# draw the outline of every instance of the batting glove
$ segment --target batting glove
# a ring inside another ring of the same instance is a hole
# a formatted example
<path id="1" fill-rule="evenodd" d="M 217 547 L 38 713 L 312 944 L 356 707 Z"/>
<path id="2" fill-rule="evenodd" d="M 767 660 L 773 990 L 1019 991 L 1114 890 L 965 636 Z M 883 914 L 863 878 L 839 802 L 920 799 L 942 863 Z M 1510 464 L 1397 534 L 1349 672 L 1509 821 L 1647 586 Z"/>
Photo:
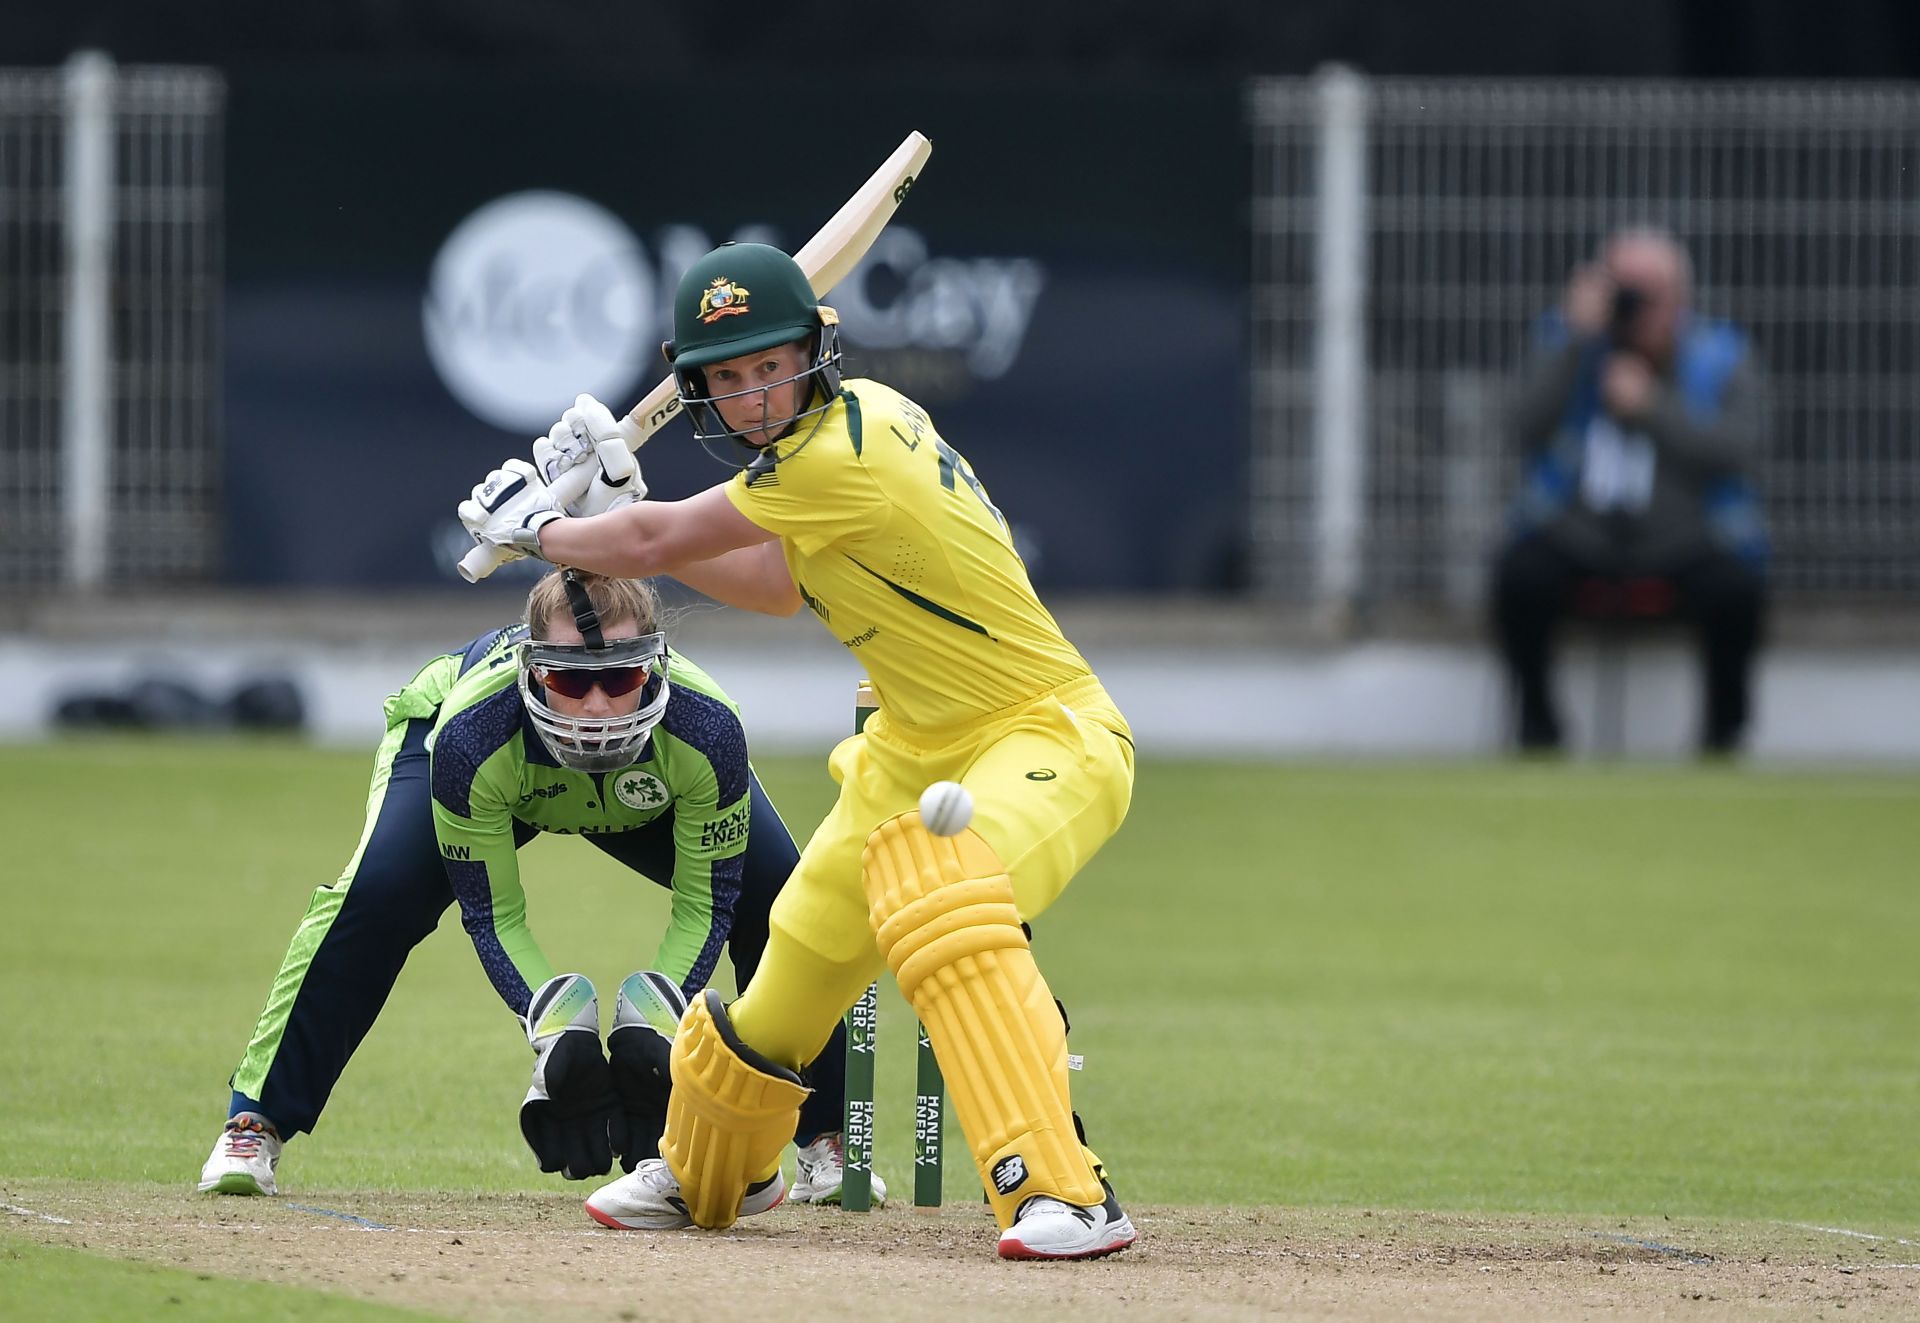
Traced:
<path id="1" fill-rule="evenodd" d="M 530 1087 L 520 1110 L 521 1129 L 543 1172 L 560 1172 L 569 1180 L 605 1175 L 613 1164 L 608 1130 L 618 1111 L 610 1070 L 599 1043 L 597 997 L 589 979 L 575 973 L 550 978 L 532 997 L 524 1024 L 536 1056 Z"/>
<path id="2" fill-rule="evenodd" d="M 631 1171 L 639 1161 L 658 1156 L 658 1142 L 664 1131 L 671 1085 L 670 1060 L 673 1035 L 688 1004 L 679 986 L 665 974 L 641 971 L 626 978 L 619 992 L 614 1026 L 607 1037 L 612 1076 L 621 1111 L 612 1128 L 612 1145 L 624 1171 Z"/>
<path id="3" fill-rule="evenodd" d="M 544 524 L 563 517 L 567 503 L 580 499 L 593 478 L 584 468 L 564 475 L 561 482 L 550 486 L 527 460 L 509 459 L 472 490 L 471 498 L 458 506 L 459 517 L 476 542 L 496 545 L 514 557 L 542 557 L 538 535 Z"/>
<path id="4" fill-rule="evenodd" d="M 567 514 L 584 518 L 645 499 L 648 490 L 635 457 L 612 411 L 589 394 L 581 394 L 545 437 L 534 442 L 534 462 L 550 483 L 559 483 L 575 469 L 584 466 L 593 472 L 593 479 L 582 497 L 566 506 Z"/>
<path id="5" fill-rule="evenodd" d="M 564 505 L 566 515 L 588 518 L 645 499 L 648 489 L 635 458 L 610 411 L 591 396 L 582 393 L 545 437 L 536 439 L 533 446 L 534 466 L 552 483 L 563 487 L 581 480 L 574 475 L 582 470 L 591 477 L 583 496 Z"/>

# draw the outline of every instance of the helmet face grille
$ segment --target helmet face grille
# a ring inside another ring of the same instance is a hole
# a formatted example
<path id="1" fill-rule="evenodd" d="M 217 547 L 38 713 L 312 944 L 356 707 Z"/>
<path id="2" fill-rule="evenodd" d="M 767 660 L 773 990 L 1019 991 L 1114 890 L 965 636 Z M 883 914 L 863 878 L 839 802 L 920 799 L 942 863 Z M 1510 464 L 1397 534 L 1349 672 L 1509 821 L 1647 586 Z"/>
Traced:
<path id="1" fill-rule="evenodd" d="M 653 729 L 659 724 L 670 699 L 669 660 L 662 634 L 615 640 L 598 649 L 528 640 L 520 646 L 517 682 L 525 711 L 550 754 L 562 765 L 576 771 L 609 772 L 629 766 L 640 756 Z M 612 717 L 574 716 L 553 708 L 537 673 L 548 671 L 590 673 L 603 668 L 621 676 L 621 684 L 639 667 L 646 667 L 650 677 L 640 687 L 641 698 L 633 711 Z"/>
<path id="2" fill-rule="evenodd" d="M 836 325 L 829 323 L 821 331 L 808 366 L 793 376 L 766 386 L 756 386 L 716 396 L 709 394 L 703 370 L 676 371 L 678 397 L 696 438 L 711 456 L 736 469 L 781 460 L 797 452 L 811 436 L 820 418 L 836 403 L 840 393 L 842 355 Z M 765 447 L 747 442 L 727 427 L 715 402 L 759 393 L 791 383 L 801 383 L 802 397 L 810 402 L 782 427 L 781 436 Z"/>

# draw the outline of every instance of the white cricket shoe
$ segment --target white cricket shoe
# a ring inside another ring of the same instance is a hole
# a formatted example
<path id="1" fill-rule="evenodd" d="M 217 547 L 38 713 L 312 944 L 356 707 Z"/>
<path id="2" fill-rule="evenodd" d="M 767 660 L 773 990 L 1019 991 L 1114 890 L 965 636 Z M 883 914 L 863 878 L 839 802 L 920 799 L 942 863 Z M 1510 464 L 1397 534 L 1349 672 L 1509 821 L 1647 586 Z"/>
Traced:
<path id="1" fill-rule="evenodd" d="M 789 1196 L 797 1203 L 836 1205 L 841 1203 L 845 1158 L 843 1133 L 834 1132 L 820 1135 L 808 1145 L 797 1148 L 796 1179 Z M 887 1193 L 885 1182 L 878 1174 L 870 1171 L 872 1203 L 876 1206 L 884 1205 Z"/>
<path id="2" fill-rule="evenodd" d="M 283 1148 L 282 1141 L 265 1119 L 254 1113 L 241 1112 L 229 1120 L 202 1170 L 198 1186 L 198 1191 L 237 1195 L 276 1195 L 275 1171 Z"/>
<path id="3" fill-rule="evenodd" d="M 693 1226 L 676 1179 L 663 1158 L 642 1160 L 630 1173 L 598 1189 L 583 1202 L 587 1213 L 596 1221 L 615 1230 L 671 1230 Z M 774 1209 L 787 1196 L 783 1173 L 777 1169 L 769 1179 L 749 1186 L 742 1200 L 740 1216 L 752 1216 Z"/>
<path id="4" fill-rule="evenodd" d="M 1117 1201 L 1110 1186 L 1103 1184 L 1108 1196 L 1103 1204 L 1083 1208 L 1043 1194 L 1030 1197 L 1019 1206 L 1014 1224 L 1002 1233 L 998 1243 L 998 1255 L 1004 1259 L 1090 1259 L 1117 1252 L 1134 1243 L 1138 1234 Z"/>

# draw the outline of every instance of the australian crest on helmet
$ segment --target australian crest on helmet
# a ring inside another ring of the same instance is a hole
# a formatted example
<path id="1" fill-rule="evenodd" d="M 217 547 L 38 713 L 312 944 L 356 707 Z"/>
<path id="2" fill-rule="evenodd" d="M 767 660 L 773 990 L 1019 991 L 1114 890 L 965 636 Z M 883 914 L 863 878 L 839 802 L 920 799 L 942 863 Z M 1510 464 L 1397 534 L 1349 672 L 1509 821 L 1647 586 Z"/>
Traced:
<path id="1" fill-rule="evenodd" d="M 747 300 L 751 290 L 737 284 L 728 276 L 717 276 L 701 291 L 697 316 L 702 323 L 711 324 L 723 317 L 747 314 L 750 310 Z"/>

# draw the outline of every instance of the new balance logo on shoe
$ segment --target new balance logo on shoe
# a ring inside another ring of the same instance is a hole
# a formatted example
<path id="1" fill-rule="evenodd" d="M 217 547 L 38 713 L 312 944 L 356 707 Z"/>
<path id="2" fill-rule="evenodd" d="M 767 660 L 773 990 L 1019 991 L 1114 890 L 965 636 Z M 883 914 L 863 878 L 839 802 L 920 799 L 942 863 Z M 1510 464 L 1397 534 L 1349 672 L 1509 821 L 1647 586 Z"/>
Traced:
<path id="1" fill-rule="evenodd" d="M 1000 1257 L 1008 1259 L 1088 1259 L 1102 1257 L 1128 1247 L 1138 1235 L 1110 1189 L 1103 1180 L 1104 1202 L 1094 1206 L 1077 1206 L 1048 1195 L 1035 1195 L 1023 1200 L 1012 1225 L 1002 1235 L 997 1249 Z"/>

